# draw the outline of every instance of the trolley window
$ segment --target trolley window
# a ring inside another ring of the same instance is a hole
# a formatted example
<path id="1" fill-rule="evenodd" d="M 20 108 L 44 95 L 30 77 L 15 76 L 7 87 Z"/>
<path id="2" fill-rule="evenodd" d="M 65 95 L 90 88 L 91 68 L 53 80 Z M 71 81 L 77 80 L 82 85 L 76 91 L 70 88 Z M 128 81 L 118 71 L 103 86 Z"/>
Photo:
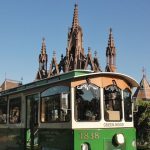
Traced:
<path id="1" fill-rule="evenodd" d="M 121 120 L 122 116 L 122 105 L 121 90 L 115 85 L 110 85 L 104 88 L 104 115 L 105 115 L 104 117 L 106 121 L 117 121 Z"/>
<path id="2" fill-rule="evenodd" d="M 65 86 L 56 86 L 48 89 L 42 93 L 41 94 L 41 122 L 49 123 L 50 122 L 65 122 L 70 121 L 70 105 L 69 96 L 70 98 L 69 91 L 69 87 Z"/>
<path id="3" fill-rule="evenodd" d="M 9 122 L 13 124 L 20 123 L 21 121 L 21 113 L 20 115 L 21 111 L 21 97 L 17 97 L 17 98 L 10 99 L 9 104 Z"/>
<path id="4" fill-rule="evenodd" d="M 7 100 L 5 98 L 1 98 L 0 101 L 0 124 L 5 124 L 7 121 Z"/>
<path id="5" fill-rule="evenodd" d="M 132 121 L 132 106 L 131 95 L 131 91 L 130 93 L 129 89 L 125 89 L 123 92 L 124 102 L 124 108 L 125 114 L 124 112 L 125 116 L 125 121 Z"/>
<path id="6" fill-rule="evenodd" d="M 75 100 L 75 116 L 77 121 L 96 121 L 100 120 L 100 88 L 92 84 L 83 84 L 76 87 L 76 90 L 75 95 L 76 93 Z"/>

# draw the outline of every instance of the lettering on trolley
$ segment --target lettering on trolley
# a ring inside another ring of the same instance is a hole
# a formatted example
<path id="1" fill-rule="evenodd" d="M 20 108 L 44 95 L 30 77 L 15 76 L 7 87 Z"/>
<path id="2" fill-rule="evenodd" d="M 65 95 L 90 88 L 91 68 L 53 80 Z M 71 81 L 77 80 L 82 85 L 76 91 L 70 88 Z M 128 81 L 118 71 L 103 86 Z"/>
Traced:
<path id="1" fill-rule="evenodd" d="M 124 123 L 116 123 L 110 122 L 112 123 L 104 123 L 103 126 L 106 127 L 117 127 L 115 126 L 123 127 L 124 125 Z"/>
<path id="2" fill-rule="evenodd" d="M 80 140 L 96 140 L 100 138 L 100 136 L 98 132 L 81 132 L 79 133 L 80 135 Z"/>

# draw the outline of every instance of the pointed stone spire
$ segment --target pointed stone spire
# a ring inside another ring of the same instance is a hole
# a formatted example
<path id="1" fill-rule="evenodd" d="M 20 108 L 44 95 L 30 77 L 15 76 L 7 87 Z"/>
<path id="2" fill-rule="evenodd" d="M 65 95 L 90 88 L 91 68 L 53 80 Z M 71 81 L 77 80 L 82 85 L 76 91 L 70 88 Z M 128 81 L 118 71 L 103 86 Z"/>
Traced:
<path id="1" fill-rule="evenodd" d="M 110 28 L 109 34 L 108 47 L 113 47 L 111 48 L 115 47 L 114 44 L 113 36 L 112 32 L 112 28 Z"/>
<path id="2" fill-rule="evenodd" d="M 45 38 L 42 39 L 41 53 L 39 55 L 39 70 L 36 77 L 37 80 L 45 78 L 47 78 L 47 69 L 48 55 L 46 53 L 46 49 Z"/>
<path id="3" fill-rule="evenodd" d="M 114 41 L 112 33 L 112 28 L 110 28 L 109 32 L 108 45 L 106 49 L 106 54 L 107 62 L 105 70 L 107 72 L 116 72 L 116 49 L 114 43 Z"/>
<path id="4" fill-rule="evenodd" d="M 42 41 L 41 54 L 46 54 L 46 49 L 45 38 L 43 38 Z"/>
<path id="5" fill-rule="evenodd" d="M 97 51 L 95 51 L 94 54 L 95 54 L 95 58 L 97 58 Z"/>
<path id="6" fill-rule="evenodd" d="M 58 75 L 59 73 L 59 69 L 56 58 L 56 52 L 54 49 L 53 54 L 52 61 L 51 61 L 49 73 L 48 72 L 48 77 L 55 76 L 53 75 Z"/>
<path id="7" fill-rule="evenodd" d="M 94 54 L 95 54 L 94 61 L 95 70 L 93 71 L 98 72 L 98 71 L 102 72 L 101 68 L 100 67 L 97 55 L 97 51 L 95 51 Z"/>
<path id="8" fill-rule="evenodd" d="M 84 63 L 85 63 L 84 61 L 85 57 L 83 45 L 83 36 L 82 29 L 79 24 L 78 13 L 78 6 L 76 3 L 75 5 L 73 17 L 72 26 L 70 30 L 69 28 L 68 38 L 68 42 L 66 50 L 65 67 L 67 69 L 63 69 L 66 71 L 70 71 L 76 69 L 84 69 Z"/>
<path id="9" fill-rule="evenodd" d="M 133 99 L 142 100 L 149 100 L 150 102 L 150 85 L 146 77 L 145 71 L 144 67 L 142 70 L 143 74 L 143 76 L 141 80 L 139 85 L 140 85 L 135 92 L 133 96 L 135 98 Z"/>
<path id="10" fill-rule="evenodd" d="M 78 28 L 79 24 L 78 13 L 78 6 L 79 5 L 75 4 L 74 12 L 72 24 L 72 28 L 73 30 Z"/>
<path id="11" fill-rule="evenodd" d="M 41 63 L 45 63 L 46 65 L 45 67 L 44 65 L 44 69 L 47 69 L 47 59 L 46 49 L 45 38 L 42 39 L 41 53 L 39 56 L 39 62 Z"/>
<path id="12" fill-rule="evenodd" d="M 142 71 L 143 75 L 142 79 L 140 83 L 141 88 L 150 88 L 149 82 L 147 80 L 146 74 L 146 70 L 143 66 Z"/>

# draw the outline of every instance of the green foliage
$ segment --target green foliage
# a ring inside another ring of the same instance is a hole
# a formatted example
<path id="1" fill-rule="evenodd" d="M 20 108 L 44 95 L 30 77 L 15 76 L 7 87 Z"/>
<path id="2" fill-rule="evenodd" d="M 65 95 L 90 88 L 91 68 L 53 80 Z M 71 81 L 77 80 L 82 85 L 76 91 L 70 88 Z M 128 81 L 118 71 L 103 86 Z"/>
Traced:
<path id="1" fill-rule="evenodd" d="M 137 99 L 136 101 L 136 105 L 146 107 L 150 107 L 150 101 L 144 101 L 140 99 Z"/>
<path id="2" fill-rule="evenodd" d="M 139 101 L 139 102 L 138 106 L 141 111 L 140 110 L 141 113 L 138 124 L 141 124 L 145 122 L 149 128 L 150 126 L 150 118 L 149 120 L 150 116 L 150 102 L 148 101 Z"/>
<path id="3" fill-rule="evenodd" d="M 138 105 L 138 110 L 134 116 L 134 122 L 137 132 L 137 140 L 139 145 L 143 145 L 142 144 L 144 145 L 146 143 L 150 143 L 150 101 L 137 100 L 136 103 L 137 107 Z"/>

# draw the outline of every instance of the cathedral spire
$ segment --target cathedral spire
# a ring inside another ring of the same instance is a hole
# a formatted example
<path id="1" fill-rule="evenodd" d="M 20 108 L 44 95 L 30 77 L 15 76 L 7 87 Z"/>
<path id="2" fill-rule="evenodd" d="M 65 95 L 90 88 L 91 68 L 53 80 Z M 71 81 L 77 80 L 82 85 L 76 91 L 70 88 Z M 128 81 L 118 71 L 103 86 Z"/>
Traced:
<path id="1" fill-rule="evenodd" d="M 116 50 L 115 46 L 112 32 L 112 28 L 110 28 L 109 32 L 108 45 L 106 49 L 107 64 L 105 70 L 108 72 L 116 72 Z"/>
<path id="2" fill-rule="evenodd" d="M 46 49 L 45 38 L 42 39 L 41 53 L 39 55 L 39 69 L 37 74 L 36 79 L 40 79 L 47 78 L 47 67 L 48 57 L 46 53 Z"/>
<path id="3" fill-rule="evenodd" d="M 83 36 L 82 29 L 79 24 L 78 13 L 78 6 L 76 3 L 75 5 L 73 17 L 72 26 L 70 30 L 69 28 L 68 38 L 68 42 L 66 50 L 66 58 L 65 63 L 66 69 L 64 70 L 71 71 L 69 70 L 80 69 L 84 69 L 83 65 L 84 65 L 85 62 L 84 61 L 85 58 L 83 44 Z"/>
<path id="4" fill-rule="evenodd" d="M 77 29 L 79 25 L 78 12 L 78 6 L 79 5 L 75 4 L 74 12 L 72 24 L 72 30 Z"/>
<path id="5" fill-rule="evenodd" d="M 42 41 L 41 54 L 46 54 L 46 49 L 45 38 L 43 38 Z"/>
<path id="6" fill-rule="evenodd" d="M 56 75 L 60 74 L 59 73 L 59 70 L 56 58 L 56 52 L 54 49 L 53 53 L 52 62 L 51 60 L 50 68 L 48 76 L 49 77 Z"/>
<path id="7" fill-rule="evenodd" d="M 111 47 L 116 47 L 114 45 L 114 41 L 112 32 L 112 28 L 110 28 L 109 31 L 109 35 L 108 46 Z"/>

